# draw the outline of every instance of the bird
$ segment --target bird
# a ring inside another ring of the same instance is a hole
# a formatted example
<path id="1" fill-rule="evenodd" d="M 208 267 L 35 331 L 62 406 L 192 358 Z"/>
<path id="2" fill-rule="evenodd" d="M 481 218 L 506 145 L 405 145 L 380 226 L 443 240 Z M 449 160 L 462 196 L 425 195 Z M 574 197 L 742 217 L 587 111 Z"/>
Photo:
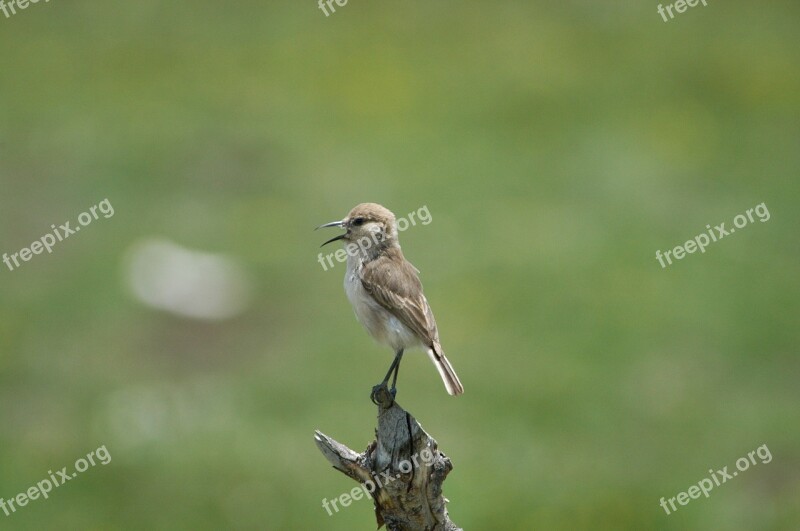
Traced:
<path id="1" fill-rule="evenodd" d="M 464 391 L 463 385 L 445 354 L 440 341 L 438 328 L 431 308 L 424 294 L 418 271 L 404 256 L 399 243 L 396 218 L 391 211 L 377 203 L 362 203 L 354 207 L 344 219 L 321 225 L 316 229 L 334 227 L 343 228 L 345 232 L 326 241 L 321 246 L 340 240 L 346 242 L 347 264 L 344 281 L 344 289 L 358 320 L 377 343 L 393 348 L 395 357 L 382 382 L 373 387 L 372 398 L 374 403 L 376 392 L 392 378 L 391 395 L 396 397 L 396 384 L 400 364 L 405 350 L 419 346 L 426 351 L 437 370 L 449 395 L 461 395 Z"/>

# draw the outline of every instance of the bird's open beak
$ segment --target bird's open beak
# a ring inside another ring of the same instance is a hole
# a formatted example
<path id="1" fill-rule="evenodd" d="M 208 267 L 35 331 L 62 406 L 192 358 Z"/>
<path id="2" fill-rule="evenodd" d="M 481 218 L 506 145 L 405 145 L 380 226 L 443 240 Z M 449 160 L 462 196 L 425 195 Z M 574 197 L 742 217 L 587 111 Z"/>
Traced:
<path id="1" fill-rule="evenodd" d="M 343 227 L 343 221 L 334 221 L 318 226 L 315 230 L 322 228 L 337 227 Z M 346 233 L 335 237 L 323 243 L 321 247 L 338 240 L 345 238 Z"/>

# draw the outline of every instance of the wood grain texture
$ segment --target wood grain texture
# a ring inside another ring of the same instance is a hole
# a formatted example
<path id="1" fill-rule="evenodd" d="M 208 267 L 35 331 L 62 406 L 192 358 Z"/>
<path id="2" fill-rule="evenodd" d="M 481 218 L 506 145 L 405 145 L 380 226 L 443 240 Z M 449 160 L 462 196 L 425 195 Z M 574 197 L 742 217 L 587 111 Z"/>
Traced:
<path id="1" fill-rule="evenodd" d="M 413 416 L 400 407 L 393 399 L 384 385 L 374 395 L 378 404 L 378 420 L 377 437 L 363 453 L 359 454 L 319 431 L 315 431 L 315 441 L 322 454 L 336 469 L 365 486 L 367 490 L 375 490 L 371 493 L 374 502 L 378 528 L 385 524 L 388 531 L 461 531 L 459 527 L 450 520 L 446 507 L 447 501 L 442 492 L 443 482 L 453 467 L 449 458 L 438 449 L 437 442 L 427 434 Z"/>

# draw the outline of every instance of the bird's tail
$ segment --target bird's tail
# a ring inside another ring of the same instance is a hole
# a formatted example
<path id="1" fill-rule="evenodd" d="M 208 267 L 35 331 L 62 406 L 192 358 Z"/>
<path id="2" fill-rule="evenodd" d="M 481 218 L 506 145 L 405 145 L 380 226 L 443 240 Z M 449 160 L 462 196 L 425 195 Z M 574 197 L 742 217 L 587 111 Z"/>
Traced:
<path id="1" fill-rule="evenodd" d="M 449 361 L 445 355 L 440 345 L 436 344 L 432 348 L 428 348 L 427 352 L 431 360 L 436 367 L 445 385 L 448 394 L 456 396 L 464 393 L 464 388 Z"/>

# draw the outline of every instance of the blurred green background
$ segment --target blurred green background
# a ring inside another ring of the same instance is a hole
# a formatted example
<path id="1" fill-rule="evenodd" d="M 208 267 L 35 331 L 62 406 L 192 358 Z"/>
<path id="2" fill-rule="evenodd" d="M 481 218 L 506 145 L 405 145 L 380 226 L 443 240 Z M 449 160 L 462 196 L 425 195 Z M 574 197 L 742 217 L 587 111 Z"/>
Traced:
<path id="1" fill-rule="evenodd" d="M 374 530 L 372 503 L 362 500 L 330 517 L 320 505 L 356 485 L 329 467 L 312 442 L 315 428 L 360 451 L 372 438 L 375 411 L 367 396 L 392 358 L 357 325 L 342 289 L 343 265 L 324 272 L 317 260 L 318 244 L 334 234 L 311 231 L 363 201 L 380 202 L 400 216 L 427 205 L 434 221 L 401 234 L 404 253 L 419 268 L 450 358 L 466 386 L 465 396 L 449 398 L 426 356 L 418 352 L 405 358 L 398 399 L 438 441 L 455 465 L 445 485 L 451 517 L 466 530 L 795 530 L 800 528 L 799 261 L 800 67 L 797 1 L 711 1 L 663 23 L 654 2 L 533 1 L 371 3 L 353 0 L 327 18 L 313 1 L 96 2 L 52 0 L 0 20 L 0 252 L 13 253 L 108 197 L 116 212 L 13 271 L 0 269 L 0 497 L 9 498 L 104 444 L 113 458 L 0 521 L 3 529 L 170 530 Z M 234 317 L 214 320 L 192 319 L 146 306 L 130 289 L 129 255 L 151 237 L 238 262 L 248 298 Z M 667 250 L 763 201 L 772 216 L 662 270 L 654 252 Z M 766 443 L 774 456 L 667 517 L 659 503 Z"/>

